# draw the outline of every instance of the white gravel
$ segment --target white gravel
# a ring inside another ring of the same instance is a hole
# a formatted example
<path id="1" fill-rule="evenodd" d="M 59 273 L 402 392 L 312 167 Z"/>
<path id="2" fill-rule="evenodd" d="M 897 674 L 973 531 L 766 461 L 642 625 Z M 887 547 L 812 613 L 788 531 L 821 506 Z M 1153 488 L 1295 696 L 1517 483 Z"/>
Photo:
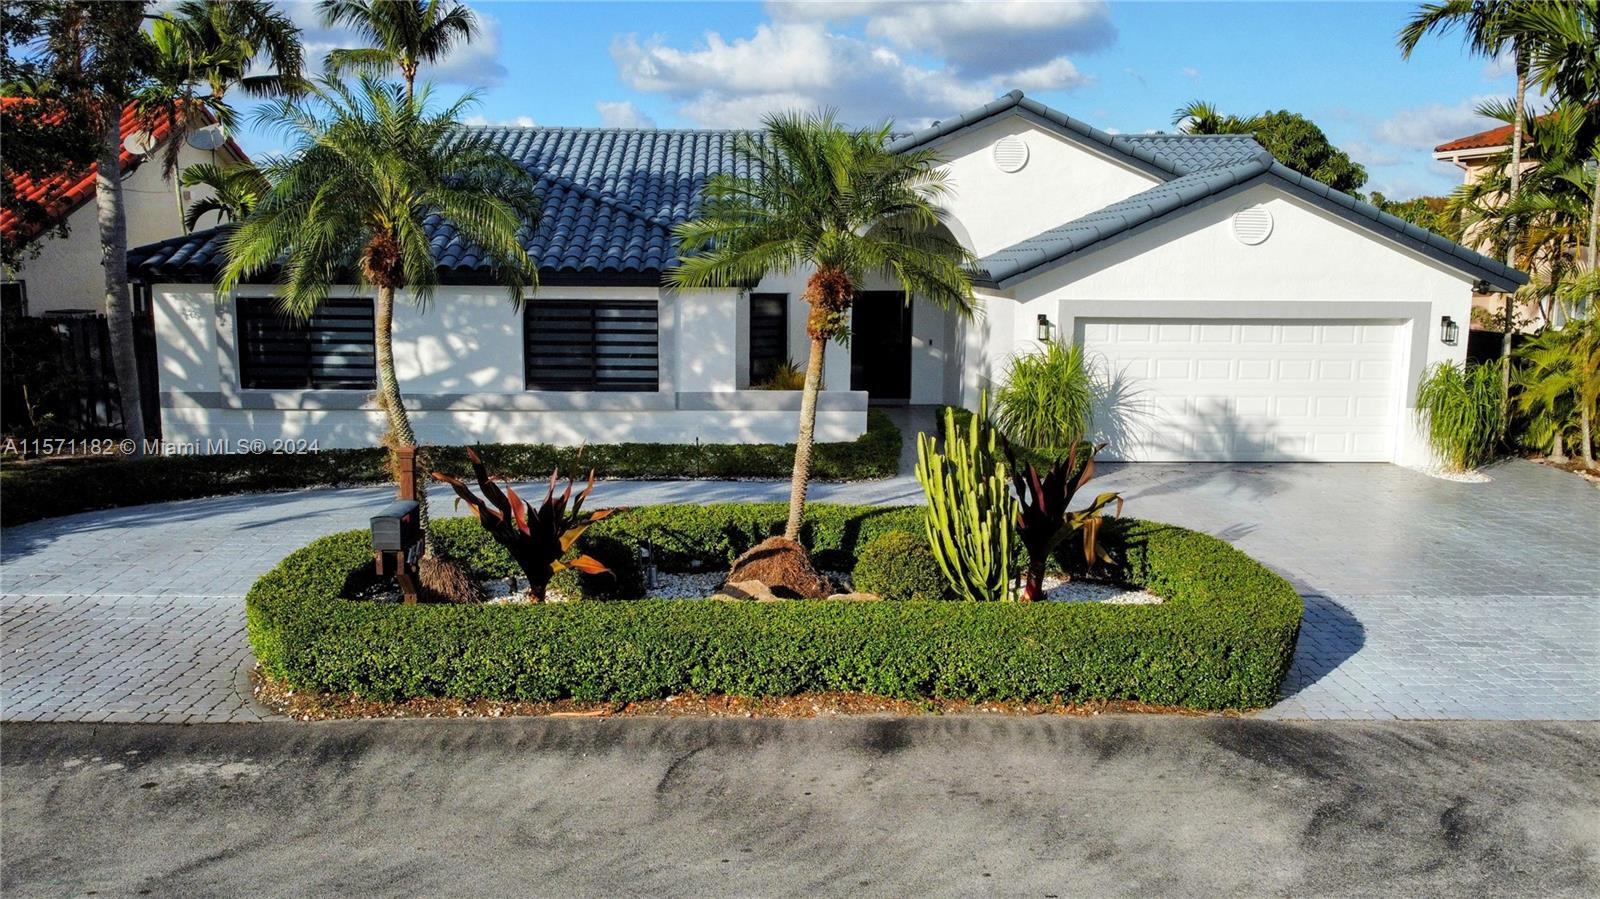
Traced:
<path id="1" fill-rule="evenodd" d="M 1123 585 L 1079 580 L 1066 581 L 1053 577 L 1045 577 L 1042 583 L 1045 593 L 1045 601 L 1056 602 L 1089 602 L 1116 605 L 1150 605 L 1163 603 L 1163 598 L 1144 590 Z"/>
<path id="2" fill-rule="evenodd" d="M 1459 483 L 1487 483 L 1493 480 L 1489 475 L 1480 470 L 1462 471 L 1453 471 L 1434 466 L 1407 466 L 1432 478 Z"/>

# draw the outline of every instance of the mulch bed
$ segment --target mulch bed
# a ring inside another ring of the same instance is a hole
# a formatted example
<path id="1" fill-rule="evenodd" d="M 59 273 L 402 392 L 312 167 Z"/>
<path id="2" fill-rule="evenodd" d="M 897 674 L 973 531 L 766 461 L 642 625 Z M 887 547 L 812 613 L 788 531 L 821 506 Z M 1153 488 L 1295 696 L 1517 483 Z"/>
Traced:
<path id="1" fill-rule="evenodd" d="M 1239 717 L 1237 712 L 1216 713 L 1134 702 L 1042 703 L 943 700 L 911 701 L 849 693 L 816 693 L 785 697 L 757 698 L 716 695 L 682 694 L 665 699 L 634 702 L 582 702 L 571 700 L 543 703 L 510 701 L 426 699 L 387 702 L 364 699 L 353 694 L 328 694 L 301 692 L 256 670 L 251 674 L 256 699 L 275 712 L 298 721 L 394 718 L 493 718 L 537 716 L 561 718 L 659 717 L 746 718 L 762 717 L 792 719 L 860 715 L 999 715 L 1022 716 L 1051 715 L 1082 717 L 1118 713 Z"/>
<path id="2" fill-rule="evenodd" d="M 1585 468 L 1581 459 L 1576 459 L 1563 463 L 1554 461 L 1546 457 L 1528 457 L 1531 461 L 1578 475 L 1600 486 L 1600 471 L 1593 470 Z"/>

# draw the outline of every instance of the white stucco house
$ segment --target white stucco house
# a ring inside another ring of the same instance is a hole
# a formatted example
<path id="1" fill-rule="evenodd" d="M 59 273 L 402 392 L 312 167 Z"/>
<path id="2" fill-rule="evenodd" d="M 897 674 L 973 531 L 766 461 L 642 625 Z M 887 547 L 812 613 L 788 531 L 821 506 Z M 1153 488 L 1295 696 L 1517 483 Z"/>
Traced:
<path id="1" fill-rule="evenodd" d="M 1107 134 L 1016 93 L 896 141 L 895 149 L 930 146 L 946 161 L 955 192 L 946 209 L 949 231 L 980 259 L 981 316 L 968 322 L 871 287 L 856 305 L 852 344 L 829 347 L 817 438 L 843 440 L 862 433 L 869 403 L 974 404 L 1014 355 L 1037 347 L 1042 336 L 1081 342 L 1108 366 L 1118 403 L 1096 418 L 1114 459 L 1426 461 L 1411 413 L 1419 376 L 1430 363 L 1463 360 L 1473 288 L 1512 289 L 1526 278 L 1510 268 L 1289 171 L 1247 137 Z M 675 292 L 660 285 L 677 256 L 671 227 L 695 213 L 706 177 L 735 165 L 736 131 L 493 128 L 501 147 L 539 177 L 545 216 L 526 244 L 542 270 L 541 288 L 516 312 L 447 222 L 436 223 L 433 244 L 444 282 L 429 308 L 398 313 L 394 333 L 401 382 L 424 442 L 789 442 L 794 436 L 798 394 L 749 389 L 774 363 L 804 355 L 803 272 L 769 276 L 751 290 Z M 327 447 L 373 445 L 384 428 L 372 400 L 371 298 L 351 286 L 305 329 L 275 317 L 272 283 L 248 285 L 221 297 L 212 288 L 221 236 L 213 230 L 142 247 L 132 268 L 152 297 L 159 337 L 163 432 L 169 440 L 305 438 Z"/>
<path id="2" fill-rule="evenodd" d="M 39 234 L 10 209 L 0 210 L 0 237 L 10 243 L 38 239 L 37 253 L 3 276 L 9 294 L 25 298 L 29 315 L 69 311 L 103 312 L 104 283 L 96 202 L 96 164 L 35 182 L 19 181 L 16 193 L 42 205 L 53 223 L 66 222 L 67 235 Z M 148 153 L 133 153 L 125 147 L 120 158 L 129 247 L 134 247 L 184 234 L 183 212 L 191 202 L 209 194 L 206 188 L 183 188 L 162 174 L 161 158 L 167 138 L 167 124 L 160 121 L 149 135 L 152 145 Z M 230 139 L 214 149 L 199 149 L 186 143 L 179 149 L 179 170 L 204 161 L 227 165 L 250 161 L 239 146 Z M 120 128 L 125 141 L 143 126 L 133 106 L 125 109 Z M 15 98 L 0 98 L 7 106 L 25 107 L 33 101 Z"/>

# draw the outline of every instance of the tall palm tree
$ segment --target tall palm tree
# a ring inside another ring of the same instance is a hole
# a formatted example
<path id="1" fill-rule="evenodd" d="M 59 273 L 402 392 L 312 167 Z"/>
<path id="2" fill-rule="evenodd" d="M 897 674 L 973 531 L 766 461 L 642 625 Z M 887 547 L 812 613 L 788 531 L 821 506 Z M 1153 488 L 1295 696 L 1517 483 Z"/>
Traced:
<path id="1" fill-rule="evenodd" d="M 1509 33 L 1505 25 L 1518 4 L 1517 0 L 1444 0 L 1442 2 L 1422 4 L 1400 31 L 1397 39 L 1403 58 L 1408 59 L 1427 34 L 1448 32 L 1459 27 L 1470 50 L 1477 55 L 1492 58 L 1509 49 L 1512 53 L 1516 76 L 1512 123 L 1512 141 L 1506 199 L 1513 202 L 1520 192 L 1526 116 L 1524 112 L 1529 78 L 1528 42 Z M 1502 342 L 1502 397 L 1509 398 L 1514 314 L 1514 294 L 1507 293 L 1504 302 L 1505 330 Z M 1514 266 L 1514 251 L 1507 250 L 1507 263 Z"/>
<path id="2" fill-rule="evenodd" d="M 353 27 L 371 46 L 364 48 L 336 49 L 329 54 L 327 63 L 330 74 L 337 75 L 351 70 L 378 74 L 397 69 L 403 79 L 408 98 L 414 94 L 414 83 L 420 64 L 437 62 L 458 44 L 470 43 L 479 33 L 478 19 L 471 9 L 453 0 L 447 6 L 440 0 L 320 0 L 319 7 L 325 25 Z"/>
<path id="3" fill-rule="evenodd" d="M 708 182 L 701 216 L 676 229 L 685 257 L 668 275 L 668 283 L 683 290 L 753 286 L 768 274 L 812 270 L 803 296 L 811 308 L 806 324 L 810 347 L 803 392 L 785 538 L 798 540 L 810 471 L 817 401 L 828 340 L 848 338 L 851 305 L 865 278 L 875 274 L 896 280 L 906 293 L 969 317 L 977 306 L 968 272 L 973 257 L 944 231 L 937 202 L 952 191 L 933 151 L 888 152 L 889 126 L 860 130 L 845 130 L 830 110 L 819 114 L 785 113 L 767 116 L 763 133 L 740 140 L 735 151 L 748 166 L 749 175 L 717 175 Z"/>
<path id="4" fill-rule="evenodd" d="M 1592 313 L 1572 320 L 1558 328 L 1545 330 L 1531 340 L 1519 354 L 1526 364 L 1517 403 L 1522 410 L 1545 420 L 1551 427 L 1551 458 L 1564 458 L 1564 443 L 1576 418 L 1580 456 L 1586 468 L 1596 468 L 1594 451 L 1595 417 L 1600 414 L 1600 316 Z M 1600 276 L 1590 274 L 1571 282 L 1580 289 L 1591 291 L 1595 288 L 1584 280 L 1600 280 Z"/>
<path id="5" fill-rule="evenodd" d="M 538 223 L 536 180 L 495 148 L 486 135 L 459 126 L 459 113 L 476 98 L 470 94 L 439 112 L 428 110 L 428 90 L 409 97 L 402 88 L 363 75 L 356 87 L 325 79 L 319 107 L 282 99 L 260 111 L 261 122 L 282 128 L 294 145 L 289 157 L 269 158 L 261 168 L 272 188 L 228 236 L 218 290 L 226 293 L 245 280 L 275 268 L 279 271 L 282 308 L 291 316 L 308 319 L 336 283 L 353 282 L 376 289 L 375 343 L 379 398 L 397 446 L 417 445 L 395 373 L 391 330 L 396 293 L 406 289 L 413 304 L 425 309 L 439 280 L 424 221 L 440 215 L 482 250 L 513 304 L 519 306 L 526 291 L 537 288 L 537 267 L 525 251 L 521 235 Z M 426 528 L 426 493 L 417 491 Z"/>

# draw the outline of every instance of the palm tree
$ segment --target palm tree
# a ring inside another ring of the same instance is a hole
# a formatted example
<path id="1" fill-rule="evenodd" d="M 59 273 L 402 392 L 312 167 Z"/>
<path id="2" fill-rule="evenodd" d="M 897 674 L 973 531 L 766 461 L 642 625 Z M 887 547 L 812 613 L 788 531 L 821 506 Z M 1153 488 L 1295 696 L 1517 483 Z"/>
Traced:
<path id="1" fill-rule="evenodd" d="M 889 126 L 854 131 L 843 128 L 829 111 L 818 114 L 784 113 L 767 116 L 762 135 L 741 138 L 735 152 L 748 167 L 749 175 L 716 175 L 707 184 L 701 217 L 678 226 L 677 234 L 686 257 L 667 275 L 669 284 L 681 290 L 754 286 L 767 274 L 812 270 L 803 296 L 811 308 L 806 324 L 810 347 L 803 392 L 785 538 L 798 540 L 810 470 L 817 400 L 828 340 L 847 338 L 851 305 L 866 276 L 877 274 L 897 280 L 909 300 L 915 296 L 970 316 L 976 306 L 968 269 L 973 257 L 944 231 L 936 202 L 950 193 L 949 182 L 931 150 L 888 152 Z"/>
<path id="2" fill-rule="evenodd" d="M 1509 33 L 1506 27 L 1508 18 L 1519 4 L 1516 0 L 1444 0 L 1444 2 L 1422 4 L 1398 34 L 1398 42 L 1403 58 L 1408 59 L 1427 34 L 1447 32 L 1459 27 L 1463 30 L 1466 43 L 1474 54 L 1493 58 L 1508 48 L 1512 51 L 1516 75 L 1516 86 L 1513 101 L 1512 140 L 1507 191 L 1502 197 L 1507 201 L 1514 201 L 1520 192 L 1526 116 L 1525 111 L 1529 71 L 1529 62 L 1526 41 Z M 1508 293 L 1504 299 L 1505 330 L 1501 346 L 1503 398 L 1509 398 L 1514 312 L 1514 296 Z M 1507 264 L 1515 266 L 1514 250 L 1507 250 Z"/>
<path id="3" fill-rule="evenodd" d="M 421 64 L 438 62 L 458 43 L 468 44 L 478 35 L 478 20 L 471 9 L 453 0 L 447 9 L 440 0 L 320 0 L 319 7 L 324 23 L 330 26 L 349 25 L 369 42 L 369 48 L 334 49 L 326 59 L 330 76 L 353 70 L 376 74 L 398 69 L 404 82 L 407 96 L 413 96 L 415 78 Z"/>
<path id="4" fill-rule="evenodd" d="M 1594 440 L 1594 421 L 1600 402 L 1600 317 L 1591 312 L 1588 316 L 1571 320 L 1559 329 L 1547 329 L 1531 340 L 1519 354 L 1526 363 L 1517 400 L 1520 410 L 1548 423 L 1551 428 L 1551 457 L 1558 460 L 1565 459 L 1564 445 L 1575 417 L 1578 430 L 1580 455 L 1586 468 L 1595 469 Z M 1583 284 L 1581 279 L 1575 282 L 1581 289 L 1593 291 L 1593 285 Z M 1590 281 L 1600 279 L 1589 274 Z"/>
<path id="5" fill-rule="evenodd" d="M 191 203 L 185 215 L 184 228 L 192 232 L 202 216 L 215 213 L 219 222 L 236 222 L 244 219 L 270 190 L 270 185 L 259 169 L 248 163 L 225 165 L 202 163 L 187 167 L 181 175 L 181 184 L 186 187 L 202 186 L 210 189 L 210 195 Z"/>
<path id="6" fill-rule="evenodd" d="M 298 29 L 289 17 L 265 0 L 184 0 L 169 11 L 153 17 L 148 35 L 154 62 L 151 82 L 136 96 L 139 112 L 149 128 L 165 123 L 169 135 L 163 160 L 163 176 L 173 177 L 184 140 L 194 130 L 215 120 L 227 128 L 235 127 L 236 117 L 225 97 L 235 85 L 253 97 L 291 96 L 305 89 L 301 74 L 303 55 Z M 275 70 L 265 74 L 246 74 L 264 60 Z"/>
<path id="7" fill-rule="evenodd" d="M 459 113 L 476 98 L 470 94 L 436 114 L 428 109 L 428 90 L 409 97 L 402 88 L 363 75 L 356 89 L 331 79 L 323 82 L 321 110 L 282 99 L 260 111 L 261 122 L 281 127 L 295 145 L 290 156 L 267 159 L 262 169 L 272 189 L 228 235 L 217 291 L 228 292 L 246 279 L 275 268 L 280 272 L 283 310 L 291 316 L 308 319 L 336 283 L 353 281 L 376 289 L 375 343 L 379 398 L 396 446 L 411 447 L 417 443 L 395 375 L 391 330 L 396 292 L 408 289 L 412 303 L 424 309 L 439 281 L 425 220 L 441 215 L 481 249 L 514 305 L 520 306 L 526 291 L 537 288 L 537 268 L 524 249 L 521 234 L 538 223 L 536 180 L 493 146 L 486 135 L 459 126 Z M 418 490 L 424 528 L 427 520 L 426 493 Z"/>

